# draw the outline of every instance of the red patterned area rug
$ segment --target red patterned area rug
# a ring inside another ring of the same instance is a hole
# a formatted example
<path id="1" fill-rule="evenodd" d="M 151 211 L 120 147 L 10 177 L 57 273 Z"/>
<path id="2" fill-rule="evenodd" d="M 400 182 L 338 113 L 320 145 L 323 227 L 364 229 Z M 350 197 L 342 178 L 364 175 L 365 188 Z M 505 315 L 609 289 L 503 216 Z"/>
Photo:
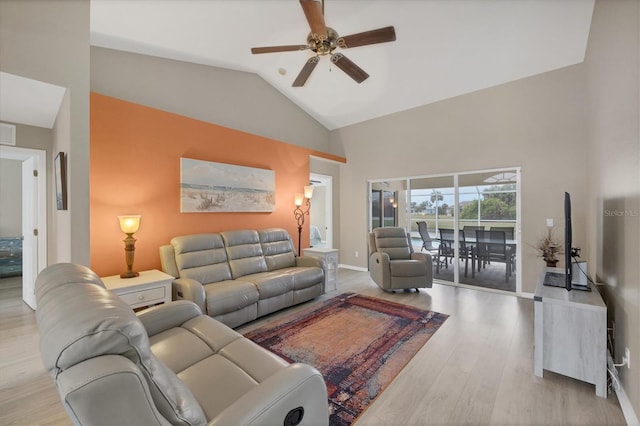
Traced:
<path id="1" fill-rule="evenodd" d="M 331 425 L 350 425 L 387 386 L 447 319 L 447 315 L 370 297 L 349 293 L 344 293 L 321 304 L 287 316 L 248 333 L 246 337 L 291 362 L 303 362 L 316 367 L 323 375 L 327 384 Z"/>

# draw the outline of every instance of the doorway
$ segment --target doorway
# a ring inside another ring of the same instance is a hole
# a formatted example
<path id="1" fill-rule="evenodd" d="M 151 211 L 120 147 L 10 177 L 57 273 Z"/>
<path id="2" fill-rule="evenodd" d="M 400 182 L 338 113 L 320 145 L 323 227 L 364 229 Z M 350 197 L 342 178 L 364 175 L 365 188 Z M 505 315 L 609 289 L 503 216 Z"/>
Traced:
<path id="1" fill-rule="evenodd" d="M 38 274 L 47 264 L 47 236 L 46 167 L 46 152 L 42 150 L 5 146 L 0 145 L 0 159 L 17 160 L 21 163 L 22 200 L 21 204 L 22 232 L 22 289 L 23 301 L 32 309 L 36 310 L 35 289 L 35 280 Z"/>
<path id="2" fill-rule="evenodd" d="M 332 184 L 332 176 L 314 173 L 310 173 L 310 183 L 313 188 L 313 193 L 310 211 L 310 246 L 316 248 L 333 248 L 333 231 Z"/>

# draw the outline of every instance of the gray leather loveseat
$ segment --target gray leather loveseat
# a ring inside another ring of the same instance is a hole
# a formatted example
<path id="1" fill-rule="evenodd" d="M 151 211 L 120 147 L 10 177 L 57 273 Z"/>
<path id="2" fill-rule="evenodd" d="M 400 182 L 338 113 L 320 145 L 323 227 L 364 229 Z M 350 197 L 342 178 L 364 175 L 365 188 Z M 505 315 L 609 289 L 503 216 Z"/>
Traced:
<path id="1" fill-rule="evenodd" d="M 197 304 L 203 312 L 231 327 L 235 327 L 281 309 L 310 300 L 324 293 L 324 279 L 327 268 L 321 260 L 311 257 L 296 257 L 292 241 L 286 230 L 277 228 L 259 230 L 238 230 L 174 237 L 170 244 L 159 247 L 163 272 L 178 278 L 173 281 L 173 300 L 189 299 Z"/>
<path id="2" fill-rule="evenodd" d="M 173 302 L 142 311 L 136 315 L 120 297 L 106 289 L 98 276 L 86 267 L 67 263 L 60 263 L 45 268 L 36 279 L 37 317 L 40 334 L 40 348 L 44 365 L 53 377 L 65 409 L 75 424 L 110 425 L 263 425 L 328 425 L 327 391 L 322 375 L 311 366 L 298 363 L 290 364 L 201 312 L 198 306 L 188 301 Z"/>

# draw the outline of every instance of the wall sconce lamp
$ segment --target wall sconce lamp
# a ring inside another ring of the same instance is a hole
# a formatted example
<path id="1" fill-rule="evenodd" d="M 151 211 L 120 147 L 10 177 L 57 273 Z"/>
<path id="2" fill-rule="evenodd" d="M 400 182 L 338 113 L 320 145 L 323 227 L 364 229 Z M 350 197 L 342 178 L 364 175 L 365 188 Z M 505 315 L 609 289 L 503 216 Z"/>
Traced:
<path id="1" fill-rule="evenodd" d="M 304 186 L 304 194 L 295 194 L 294 200 L 296 208 L 294 210 L 294 217 L 296 218 L 298 226 L 298 257 L 301 253 L 300 245 L 301 247 L 301 238 L 302 230 L 304 223 L 304 216 L 309 215 L 310 205 L 311 205 L 310 201 L 312 197 L 313 192 L 313 188 L 310 184 L 309 186 Z M 306 210 L 302 210 L 303 203 L 306 207 Z"/>
<path id="2" fill-rule="evenodd" d="M 139 273 L 132 270 L 135 250 L 135 238 L 133 238 L 133 234 L 138 231 L 140 223 L 141 215 L 122 215 L 124 216 L 118 216 L 121 230 L 128 236 L 124 239 L 125 247 L 125 258 L 128 270 L 120 275 L 121 278 L 131 278 L 139 276 Z"/>

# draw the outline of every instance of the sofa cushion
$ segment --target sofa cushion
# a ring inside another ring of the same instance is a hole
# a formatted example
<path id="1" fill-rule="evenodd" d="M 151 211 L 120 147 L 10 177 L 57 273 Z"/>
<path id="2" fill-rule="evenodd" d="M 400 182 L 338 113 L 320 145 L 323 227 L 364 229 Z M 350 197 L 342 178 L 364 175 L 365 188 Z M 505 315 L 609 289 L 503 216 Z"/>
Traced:
<path id="1" fill-rule="evenodd" d="M 318 267 L 295 267 L 291 268 L 284 268 L 278 272 L 289 274 L 293 279 L 293 289 L 296 290 L 307 288 L 324 282 L 324 274 L 322 269 Z"/>
<path id="2" fill-rule="evenodd" d="M 225 409 L 267 378 L 288 365 L 284 360 L 246 339 L 239 334 L 208 317 L 201 316 L 188 321 L 181 326 L 157 334 L 151 337 L 151 349 L 158 359 L 170 368 L 192 391 L 197 400 L 203 408 L 208 419 L 213 419 Z"/>
<path id="3" fill-rule="evenodd" d="M 246 275 L 259 273 L 267 271 L 267 266 L 260 243 L 258 232 L 254 230 L 238 230 L 234 231 L 226 231 L 221 233 L 226 249 L 229 265 L 233 279 L 237 279 Z"/>
<path id="4" fill-rule="evenodd" d="M 251 281 L 257 288 L 259 293 L 259 299 L 262 300 L 281 295 L 293 291 L 294 279 L 292 275 L 279 271 L 274 272 L 267 272 L 243 276 L 243 280 Z"/>
<path id="5" fill-rule="evenodd" d="M 180 278 L 191 278 L 203 284 L 207 284 L 231 279 L 231 271 L 227 259 L 227 254 L 225 249 L 224 242 L 220 234 L 198 234 L 192 235 L 176 237 L 171 240 L 171 244 L 174 248 L 177 268 L 180 274 Z"/>
<path id="6" fill-rule="evenodd" d="M 250 282 L 237 280 L 230 280 L 209 284 L 204 286 L 206 297 L 207 313 L 211 316 L 216 316 L 239 310 L 256 303 L 259 298 L 259 294 L 258 290 L 254 284 Z"/>
<path id="7" fill-rule="evenodd" d="M 261 245 L 266 262 L 268 271 L 278 270 L 287 267 L 296 266 L 294 248 L 289 235 L 286 230 L 279 228 L 271 228 L 258 231 Z"/>
<path id="8" fill-rule="evenodd" d="M 390 270 L 391 276 L 396 277 L 418 277 L 425 276 L 427 272 L 427 263 L 416 260 L 397 260 L 390 263 Z"/>

